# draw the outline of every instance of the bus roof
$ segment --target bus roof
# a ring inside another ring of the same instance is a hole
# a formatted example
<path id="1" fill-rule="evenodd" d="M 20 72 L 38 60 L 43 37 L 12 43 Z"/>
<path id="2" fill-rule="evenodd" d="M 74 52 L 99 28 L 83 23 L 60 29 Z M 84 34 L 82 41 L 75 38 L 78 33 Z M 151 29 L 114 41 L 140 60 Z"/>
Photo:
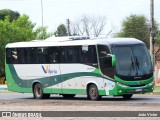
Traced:
<path id="1" fill-rule="evenodd" d="M 84 45 L 88 46 L 86 45 L 98 45 L 96 44 L 103 45 L 109 45 L 107 46 L 116 45 L 124 45 L 139 44 L 143 44 L 144 46 L 144 42 L 141 41 L 137 39 L 133 38 L 97 38 L 89 39 L 75 40 L 69 39 L 66 37 L 62 38 L 61 36 L 60 40 L 57 40 L 57 37 L 55 41 L 55 37 L 52 37 L 52 38 L 44 40 L 35 40 L 28 42 L 24 42 L 10 43 L 6 45 L 6 48 L 13 48 L 17 47 L 21 48 L 22 47 L 37 47 L 54 46 L 71 46 Z"/>

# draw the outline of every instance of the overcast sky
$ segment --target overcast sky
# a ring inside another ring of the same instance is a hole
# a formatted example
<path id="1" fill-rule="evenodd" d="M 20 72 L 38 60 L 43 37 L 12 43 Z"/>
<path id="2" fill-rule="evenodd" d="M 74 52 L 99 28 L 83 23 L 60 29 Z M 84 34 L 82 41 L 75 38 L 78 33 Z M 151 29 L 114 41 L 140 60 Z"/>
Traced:
<path id="1" fill-rule="evenodd" d="M 124 18 L 132 14 L 145 15 L 150 21 L 150 0 L 43 0 L 43 5 L 44 21 L 44 25 L 47 26 L 49 31 L 55 31 L 57 26 L 62 23 L 66 24 L 66 20 L 68 17 L 71 21 L 73 21 L 80 16 L 85 15 L 83 14 L 90 15 L 99 15 L 106 16 L 107 20 L 107 27 L 106 25 L 108 32 L 113 26 L 114 28 L 114 32 L 118 32 L 120 29 L 121 23 Z M 0 9 L 10 9 L 16 11 L 17 11 L 21 14 L 25 14 L 29 15 L 31 21 L 37 24 L 37 26 L 41 26 L 42 22 L 41 5 L 41 0 L 0 0 Z M 154 0 L 155 8 L 155 18 L 160 24 L 160 0 Z"/>

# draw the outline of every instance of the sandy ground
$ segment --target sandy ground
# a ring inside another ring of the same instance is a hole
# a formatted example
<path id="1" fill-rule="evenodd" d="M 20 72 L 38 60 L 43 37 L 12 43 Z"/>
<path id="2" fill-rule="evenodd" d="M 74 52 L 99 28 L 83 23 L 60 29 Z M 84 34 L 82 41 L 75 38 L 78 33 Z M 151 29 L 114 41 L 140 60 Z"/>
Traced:
<path id="1" fill-rule="evenodd" d="M 21 111 L 19 112 L 29 111 L 33 112 L 40 111 L 52 111 L 54 115 L 54 111 L 123 111 L 124 113 L 128 111 L 160 111 L 160 102 L 156 101 L 157 99 L 159 100 L 159 97 L 153 96 L 155 97 L 153 100 L 155 100 L 154 103 L 152 100 L 152 95 L 143 98 L 139 98 L 137 96 L 132 100 L 122 100 L 121 98 L 117 99 L 109 98 L 102 99 L 101 101 L 90 101 L 85 98 L 70 99 L 54 98 L 54 97 L 50 99 L 46 100 L 36 100 L 31 97 L 33 96 L 28 96 L 25 98 L 15 98 L 18 96 L 13 96 L 15 97 L 14 99 L 10 98 L 6 99 L 5 97 L 7 93 L 3 93 L 3 96 L 1 93 L 0 104 L 0 111 Z M 36 118 L 28 117 L 4 117 L 0 118 L 0 120 L 65 120 L 114 120 L 159 120 L 160 118 L 156 117 L 136 117 L 138 116 L 132 117 L 82 117 L 65 117 L 63 116 L 63 112 L 59 112 L 58 114 L 62 113 L 62 117 L 34 117 Z M 160 115 L 160 112 L 157 113 Z M 12 95 L 17 95 L 15 94 L 14 94 Z"/>

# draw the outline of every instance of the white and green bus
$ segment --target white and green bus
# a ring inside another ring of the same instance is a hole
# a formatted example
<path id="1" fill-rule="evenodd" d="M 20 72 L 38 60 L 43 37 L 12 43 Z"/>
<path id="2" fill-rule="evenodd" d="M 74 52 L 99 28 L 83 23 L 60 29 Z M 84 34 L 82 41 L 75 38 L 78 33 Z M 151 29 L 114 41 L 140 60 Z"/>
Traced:
<path id="1" fill-rule="evenodd" d="M 11 43 L 6 45 L 6 61 L 5 65 L 6 75 L 8 90 L 17 92 L 26 93 L 33 93 L 34 98 L 38 99 L 49 98 L 51 94 L 58 94 L 64 97 L 73 97 L 77 94 L 82 95 L 87 95 L 87 99 L 88 98 L 92 100 L 97 100 L 103 96 L 122 96 L 127 99 L 131 98 L 133 94 L 136 94 L 152 92 L 154 88 L 152 64 L 150 58 L 146 45 L 142 41 L 132 38 L 120 38 L 86 39 L 83 37 L 66 37 L 56 40 L 58 38 L 51 38 L 47 40 L 41 40 L 37 41 L 25 42 Z"/>

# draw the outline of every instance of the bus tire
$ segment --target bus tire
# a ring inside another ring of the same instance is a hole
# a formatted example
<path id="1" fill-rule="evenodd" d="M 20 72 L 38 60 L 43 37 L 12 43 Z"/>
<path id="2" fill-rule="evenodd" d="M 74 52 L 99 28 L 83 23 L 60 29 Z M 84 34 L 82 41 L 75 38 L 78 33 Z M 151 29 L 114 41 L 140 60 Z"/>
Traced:
<path id="1" fill-rule="evenodd" d="M 99 100 L 102 96 L 99 95 L 97 86 L 95 84 L 91 84 L 88 88 L 87 92 L 88 90 L 87 97 L 88 99 L 93 100 Z"/>
<path id="2" fill-rule="evenodd" d="M 128 94 L 121 96 L 125 99 L 132 99 L 130 98 L 134 95 L 132 94 Z"/>
<path id="3" fill-rule="evenodd" d="M 63 94 L 61 95 L 65 98 L 74 98 L 75 96 L 75 94 Z"/>
<path id="4" fill-rule="evenodd" d="M 46 99 L 50 97 L 50 94 L 44 94 L 43 92 L 42 85 L 40 83 L 36 83 L 33 88 L 33 94 L 35 99 Z"/>

